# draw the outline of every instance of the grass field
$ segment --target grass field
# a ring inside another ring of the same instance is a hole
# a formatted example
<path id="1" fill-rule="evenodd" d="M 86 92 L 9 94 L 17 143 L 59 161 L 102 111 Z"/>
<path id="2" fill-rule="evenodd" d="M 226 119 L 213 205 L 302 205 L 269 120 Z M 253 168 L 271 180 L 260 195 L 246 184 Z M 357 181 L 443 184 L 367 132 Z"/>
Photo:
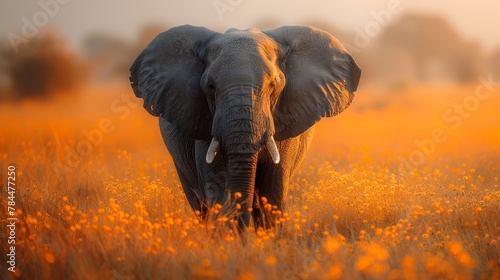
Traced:
<path id="1" fill-rule="evenodd" d="M 45 279 L 435 279 L 500 279 L 500 121 L 498 88 L 488 98 L 474 99 L 475 86 L 410 89 L 383 93 L 371 88 L 359 91 L 352 107 L 338 117 L 319 122 L 313 145 L 288 194 L 288 207 L 285 213 L 275 213 L 282 229 L 266 231 L 249 229 L 241 238 L 225 227 L 224 216 L 206 224 L 199 222 L 188 205 L 159 132 L 157 120 L 147 114 L 128 87 L 91 88 L 74 98 L 42 102 L 22 102 L 0 107 L 1 130 L 0 139 L 2 247 L 0 278 Z M 8 271 L 8 255 L 11 250 L 7 237 L 12 233 L 7 229 L 7 171 L 9 164 L 16 167 L 15 215 L 15 272 Z"/>

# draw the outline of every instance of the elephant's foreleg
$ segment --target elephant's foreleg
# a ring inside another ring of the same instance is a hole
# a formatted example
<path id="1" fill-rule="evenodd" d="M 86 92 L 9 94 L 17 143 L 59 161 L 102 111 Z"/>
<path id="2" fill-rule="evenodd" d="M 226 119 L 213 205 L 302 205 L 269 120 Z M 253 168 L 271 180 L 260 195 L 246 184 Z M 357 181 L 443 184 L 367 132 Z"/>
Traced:
<path id="1" fill-rule="evenodd" d="M 252 208 L 252 217 L 254 222 L 254 226 L 256 230 L 260 227 L 265 227 L 264 225 L 265 223 L 262 216 L 260 204 L 260 200 L 259 191 L 257 187 L 256 187 L 254 191 L 254 198 Z"/>
<path id="2" fill-rule="evenodd" d="M 267 154 L 265 159 L 258 164 L 255 188 L 256 191 L 255 196 L 256 201 L 254 201 L 255 208 L 253 213 L 254 223 L 256 227 L 270 228 L 274 226 L 275 215 L 272 211 L 283 209 L 284 195 L 288 186 L 289 178 L 288 172 L 283 169 L 283 161 L 276 165 L 272 161 L 267 159 Z"/>
<path id="3" fill-rule="evenodd" d="M 258 225 L 265 227 L 270 227 L 274 225 L 275 219 L 277 214 L 272 213 L 277 210 L 282 211 L 284 210 L 289 184 L 292 178 L 302 162 L 310 145 L 314 131 L 314 126 L 299 136 L 282 141 L 277 144 L 280 150 L 281 160 L 279 164 L 274 164 L 268 153 L 261 153 L 257 170 L 256 187 L 258 191 L 257 195 L 260 199 L 266 198 L 268 206 L 266 207 L 260 200 L 260 216 L 254 212 L 254 219 Z"/>
<path id="4" fill-rule="evenodd" d="M 199 185 L 195 160 L 195 141 L 182 135 L 180 131 L 174 127 L 171 123 L 160 117 L 160 130 L 164 141 L 170 154 L 173 159 L 180 181 L 187 199 L 190 205 L 195 211 L 198 210 L 203 215 L 207 212 L 204 208 L 203 203 L 205 195 L 203 189 L 199 189 Z"/>
<path id="5" fill-rule="evenodd" d="M 204 190 L 205 198 L 205 205 L 210 208 L 214 206 L 217 203 L 222 205 L 226 202 L 228 193 L 227 186 L 227 175 L 225 161 L 219 152 L 210 164 L 206 162 L 206 156 L 210 143 L 209 141 L 195 140 L 195 147 L 196 165 L 198 173 L 199 188 Z"/>

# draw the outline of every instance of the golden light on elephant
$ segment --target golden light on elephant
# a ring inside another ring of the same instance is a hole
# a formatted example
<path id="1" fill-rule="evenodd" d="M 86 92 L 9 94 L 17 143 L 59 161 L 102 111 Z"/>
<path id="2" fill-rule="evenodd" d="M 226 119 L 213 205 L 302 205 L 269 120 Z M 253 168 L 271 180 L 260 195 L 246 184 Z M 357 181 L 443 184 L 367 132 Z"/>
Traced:
<path id="1" fill-rule="evenodd" d="M 263 32 L 255 28 L 246 30 L 230 29 L 221 34 L 205 28 L 186 25 L 173 28 L 158 35 L 141 53 L 131 67 L 131 83 L 136 96 L 144 99 L 144 108 L 153 115 L 160 117 L 160 127 L 164 141 L 173 158 L 186 195 L 194 211 L 199 211 L 202 217 L 206 217 L 210 208 L 216 204 L 236 205 L 238 209 L 252 209 L 252 211 L 236 211 L 233 215 L 241 231 L 248 226 L 252 215 L 256 228 L 272 226 L 276 221 L 261 208 L 261 197 L 265 197 L 278 210 L 283 210 L 289 183 L 303 159 L 311 141 L 315 123 L 324 117 L 331 117 L 340 113 L 350 105 L 357 87 L 361 72 L 354 60 L 338 40 L 326 32 L 313 27 L 297 26 L 287 26 Z M 235 199 L 235 193 L 241 194 L 240 199 Z"/>

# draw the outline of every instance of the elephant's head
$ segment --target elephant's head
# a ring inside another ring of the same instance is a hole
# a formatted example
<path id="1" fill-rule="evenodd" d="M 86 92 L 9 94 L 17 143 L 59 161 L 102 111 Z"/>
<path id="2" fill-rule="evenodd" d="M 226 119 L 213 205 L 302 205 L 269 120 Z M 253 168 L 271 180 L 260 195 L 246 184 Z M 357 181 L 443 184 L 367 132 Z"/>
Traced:
<path id="1" fill-rule="evenodd" d="M 340 113 L 350 105 L 360 77 L 360 69 L 339 41 L 326 32 L 312 27 L 288 26 L 262 32 L 257 29 L 241 30 L 231 29 L 223 34 L 200 27 L 186 25 L 173 28 L 158 35 L 139 56 L 131 67 L 131 82 L 136 96 L 143 98 L 145 109 L 153 115 L 162 117 L 172 123 L 188 137 L 212 142 L 207 152 L 207 162 L 212 162 L 218 149 L 227 161 L 229 180 L 232 192 L 241 192 L 244 200 L 251 201 L 258 153 L 265 144 L 274 162 L 279 163 L 279 151 L 274 140 L 280 141 L 301 134 L 323 117 L 330 117 Z"/>

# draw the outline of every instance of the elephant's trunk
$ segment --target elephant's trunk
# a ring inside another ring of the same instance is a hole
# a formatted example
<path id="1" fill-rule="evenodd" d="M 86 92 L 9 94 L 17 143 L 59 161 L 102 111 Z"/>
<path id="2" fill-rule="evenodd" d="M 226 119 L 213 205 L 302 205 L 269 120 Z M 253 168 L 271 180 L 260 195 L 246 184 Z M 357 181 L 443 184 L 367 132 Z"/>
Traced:
<path id="1" fill-rule="evenodd" d="M 221 145 L 221 149 L 225 155 L 227 164 L 228 184 L 231 196 L 231 205 L 236 206 L 237 212 L 235 213 L 238 218 L 238 227 L 241 231 L 249 225 L 251 212 L 248 210 L 253 206 L 254 191 L 258 154 L 263 144 L 261 139 L 264 138 L 265 129 L 261 127 L 255 128 L 253 119 L 227 119 L 227 129 L 220 133 Z"/>
<path id="2" fill-rule="evenodd" d="M 232 205 L 236 206 L 236 214 L 238 218 L 238 227 L 241 231 L 249 225 L 254 196 L 254 188 L 258 154 L 256 153 L 249 155 L 244 155 L 232 154 L 228 155 L 228 168 L 229 180 L 228 182 L 230 190 Z"/>
<path id="3" fill-rule="evenodd" d="M 230 91 L 222 92 L 216 101 L 212 131 L 213 140 L 207 152 L 206 160 L 210 163 L 214 158 L 218 150 L 226 160 L 227 182 L 231 196 L 231 204 L 237 207 L 238 225 L 241 230 L 249 225 L 251 213 L 249 209 L 253 206 L 255 180 L 258 155 L 264 145 L 269 146 L 267 150 L 272 151 L 273 161 L 279 162 L 279 153 L 273 140 L 274 128 L 268 100 L 260 95 L 259 90 L 251 86 L 235 86 Z"/>

